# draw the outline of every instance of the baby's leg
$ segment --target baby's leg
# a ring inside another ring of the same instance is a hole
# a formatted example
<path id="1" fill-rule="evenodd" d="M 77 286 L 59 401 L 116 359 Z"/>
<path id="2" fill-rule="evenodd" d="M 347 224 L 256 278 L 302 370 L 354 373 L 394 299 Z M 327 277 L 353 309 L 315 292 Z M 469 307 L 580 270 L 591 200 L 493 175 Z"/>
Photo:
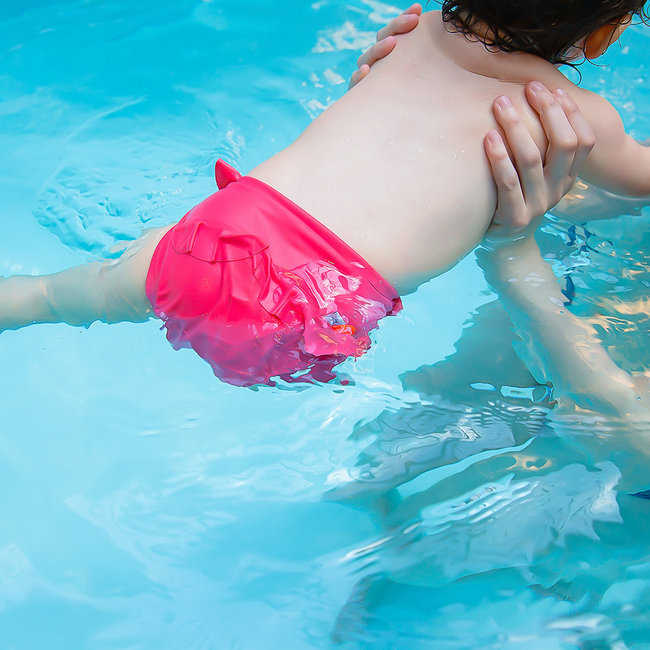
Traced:
<path id="1" fill-rule="evenodd" d="M 124 321 L 145 322 L 152 314 L 151 306 L 145 295 L 145 283 L 147 273 L 155 247 L 169 226 L 149 231 L 131 244 L 118 259 L 97 262 L 49 275 L 37 276 L 15 276 L 0 280 L 0 331 L 20 328 L 35 323 L 66 323 L 76 326 L 86 326 L 97 320 L 109 323 Z"/>

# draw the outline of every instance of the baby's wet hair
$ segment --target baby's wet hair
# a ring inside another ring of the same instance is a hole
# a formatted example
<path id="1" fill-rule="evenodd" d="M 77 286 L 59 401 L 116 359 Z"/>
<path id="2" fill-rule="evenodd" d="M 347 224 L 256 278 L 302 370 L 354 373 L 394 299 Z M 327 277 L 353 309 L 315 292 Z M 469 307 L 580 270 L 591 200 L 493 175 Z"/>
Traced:
<path id="1" fill-rule="evenodd" d="M 607 25 L 615 25 L 623 21 L 629 16 L 637 16 L 646 23 L 650 17 L 645 6 L 647 0 L 442 0 L 442 16 L 446 24 L 474 39 L 480 40 L 490 51 L 523 52 L 535 54 L 554 64 L 570 63 L 575 53 L 575 46 L 596 30 Z M 481 23 L 487 26 L 487 31 L 476 33 L 476 27 Z"/>

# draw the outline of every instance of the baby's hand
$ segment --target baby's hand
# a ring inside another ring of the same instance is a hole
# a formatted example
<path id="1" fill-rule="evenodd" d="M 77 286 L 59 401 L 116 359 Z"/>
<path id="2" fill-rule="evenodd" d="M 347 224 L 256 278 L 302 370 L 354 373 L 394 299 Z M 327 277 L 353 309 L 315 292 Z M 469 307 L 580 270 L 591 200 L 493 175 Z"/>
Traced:
<path id="1" fill-rule="evenodd" d="M 413 30 L 418 24 L 422 9 L 421 5 L 417 3 L 407 9 L 401 14 L 388 23 L 385 27 L 378 31 L 377 36 L 377 43 L 371 47 L 359 57 L 357 64 L 358 68 L 352 75 L 349 85 L 349 89 L 356 85 L 360 81 L 368 74 L 372 65 L 389 54 L 394 49 L 396 41 L 394 37 L 397 35 L 407 33 Z"/>
<path id="2" fill-rule="evenodd" d="M 484 140 L 486 154 L 491 166 L 497 188 L 497 207 L 486 239 L 492 242 L 524 235 L 531 224 L 557 204 L 574 183 L 578 172 L 594 145 L 594 133 L 573 101 L 562 89 L 551 92 L 540 82 L 530 82 L 526 89 L 528 101 L 538 114 L 549 144 L 543 161 L 542 155 L 509 98 L 503 96 L 496 99 L 493 105 L 495 117 L 505 134 L 512 156 L 510 157 L 500 134 L 496 131 L 489 131 Z"/>

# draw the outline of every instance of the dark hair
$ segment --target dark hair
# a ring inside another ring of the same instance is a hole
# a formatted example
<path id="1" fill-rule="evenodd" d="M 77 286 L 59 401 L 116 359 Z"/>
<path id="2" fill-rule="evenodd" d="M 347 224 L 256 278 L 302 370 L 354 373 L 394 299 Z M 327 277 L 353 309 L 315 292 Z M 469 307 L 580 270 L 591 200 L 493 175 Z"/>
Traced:
<path id="1" fill-rule="evenodd" d="M 600 27 L 610 24 L 614 25 L 630 14 L 638 15 L 644 22 L 650 18 L 644 6 L 647 0 L 442 0 L 442 18 L 455 29 L 482 42 L 490 51 L 499 50 L 507 52 L 520 51 L 535 54 L 555 64 L 568 63 L 570 48 Z M 475 34 L 474 29 L 479 22 L 485 23 L 489 30 L 484 34 Z"/>

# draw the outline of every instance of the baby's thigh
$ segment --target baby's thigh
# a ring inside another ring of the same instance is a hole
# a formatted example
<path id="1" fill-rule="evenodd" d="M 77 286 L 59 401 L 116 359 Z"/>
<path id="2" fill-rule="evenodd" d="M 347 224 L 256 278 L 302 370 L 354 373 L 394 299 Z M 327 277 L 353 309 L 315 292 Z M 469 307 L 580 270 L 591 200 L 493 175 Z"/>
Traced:
<path id="1" fill-rule="evenodd" d="M 145 289 L 147 275 L 155 249 L 162 237 L 173 226 L 167 226 L 160 228 L 150 229 L 140 237 L 129 244 L 117 259 L 103 262 L 100 268 L 100 283 L 104 297 L 104 301 L 108 322 L 115 320 L 134 320 L 139 316 L 138 320 L 145 320 L 153 314 L 151 306 L 146 296 Z"/>

